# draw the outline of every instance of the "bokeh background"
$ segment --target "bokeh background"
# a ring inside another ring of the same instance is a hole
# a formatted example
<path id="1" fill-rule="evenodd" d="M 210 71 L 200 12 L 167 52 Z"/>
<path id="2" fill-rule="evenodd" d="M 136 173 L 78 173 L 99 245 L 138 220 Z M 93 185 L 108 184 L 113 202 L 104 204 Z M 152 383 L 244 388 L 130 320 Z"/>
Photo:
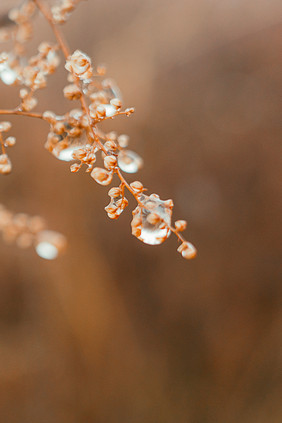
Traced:
<path id="1" fill-rule="evenodd" d="M 136 107 L 136 114 L 129 119 L 122 117 L 107 124 L 107 129 L 130 134 L 132 148 L 142 155 L 146 163 L 138 178 L 153 192 L 175 201 L 174 217 L 188 219 L 187 238 L 197 246 L 199 253 L 196 260 L 187 263 L 176 251 L 177 241 L 171 238 L 158 248 L 144 245 L 130 235 L 130 209 L 116 221 L 110 221 L 103 209 L 108 202 L 107 189 L 97 185 L 86 173 L 71 174 L 67 163 L 58 161 L 43 148 L 48 128 L 43 123 L 20 117 L 11 119 L 18 142 L 10 154 L 14 167 L 12 175 L 0 179 L 0 200 L 12 211 L 43 215 L 51 228 L 64 233 L 70 242 L 66 254 L 54 262 L 45 262 L 30 250 L 24 251 L 0 242 L 0 420 L 4 423 L 279 423 L 282 419 L 281 220 L 281 89 L 282 8 L 280 0 L 106 0 L 90 0 L 81 4 L 63 29 L 72 49 L 80 48 L 92 56 L 94 64 L 107 63 L 108 73 L 118 81 L 126 105 Z M 52 110 L 63 114 L 70 106 L 61 93 L 67 73 L 62 69 L 49 80 L 49 87 L 38 94 L 40 111 Z M 33 54 L 40 40 L 54 40 L 42 17 L 36 16 L 36 38 L 30 43 L 29 54 Z M 11 108 L 18 104 L 17 89 L 0 85 L 0 108 Z M 16 1 L 1 0 L 1 13 Z"/>

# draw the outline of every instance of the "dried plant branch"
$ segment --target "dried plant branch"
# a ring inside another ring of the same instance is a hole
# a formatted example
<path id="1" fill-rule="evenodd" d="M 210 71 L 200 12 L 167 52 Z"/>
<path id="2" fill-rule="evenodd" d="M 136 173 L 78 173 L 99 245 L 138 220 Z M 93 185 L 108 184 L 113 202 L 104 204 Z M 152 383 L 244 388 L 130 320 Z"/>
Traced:
<path id="1" fill-rule="evenodd" d="M 109 194 L 111 199 L 110 203 L 105 209 L 110 219 L 116 219 L 128 205 L 128 201 L 125 196 L 125 188 L 135 199 L 138 207 L 133 211 L 132 234 L 145 243 L 153 245 L 160 244 L 173 232 L 181 243 L 178 250 L 185 259 L 193 258 L 196 254 L 196 250 L 193 245 L 185 240 L 181 233 L 186 227 L 186 221 L 180 220 L 175 222 L 175 226 L 171 226 L 171 219 L 173 204 L 172 200 L 162 201 L 156 193 L 149 196 L 143 194 L 146 190 L 140 181 L 128 183 L 122 172 L 135 173 L 142 165 L 142 159 L 134 152 L 127 149 L 128 139 L 126 135 L 117 135 L 114 131 L 106 135 L 96 126 L 104 121 L 122 115 L 130 116 L 134 111 L 133 107 L 122 110 L 121 96 L 115 83 L 109 79 L 98 80 L 105 75 L 105 69 L 98 66 L 94 75 L 91 59 L 84 53 L 78 50 L 71 54 L 70 50 L 57 24 L 64 23 L 79 1 L 71 0 L 63 0 L 50 10 L 42 0 L 29 0 L 26 4 L 26 8 L 12 12 L 9 17 L 20 25 L 27 21 L 34 11 L 34 5 L 38 8 L 52 29 L 57 42 L 54 46 L 48 43 L 41 43 L 38 55 L 31 58 L 28 66 L 18 71 L 19 75 L 13 82 L 19 81 L 28 88 L 20 89 L 21 104 L 16 110 L 1 110 L 0 114 L 13 114 L 39 118 L 48 122 L 50 126 L 46 147 L 55 157 L 65 161 L 76 160 L 71 166 L 71 172 L 78 172 L 85 163 L 93 179 L 101 185 L 110 185 L 114 174 L 120 179 L 120 185 L 110 189 Z M 64 96 L 70 100 L 78 100 L 80 104 L 80 109 L 74 109 L 62 116 L 58 116 L 54 113 L 47 111 L 42 114 L 31 112 L 37 102 L 34 96 L 35 90 L 46 87 L 46 76 L 54 72 L 58 65 L 59 60 L 56 54 L 58 50 L 62 50 L 70 84 L 64 88 Z M 7 52 L 0 55 L 0 62 L 13 71 L 13 65 Z M 96 156 L 100 151 L 104 161 L 104 168 L 94 167 Z M 2 132 L 11 129 L 4 125 Z M 5 142 L 1 138 L 2 148 L 5 149 Z M 22 53 L 22 49 L 17 48 L 19 57 Z M 7 157 L 4 149 L 2 156 Z M 20 40 L 21 45 L 27 40 Z"/>

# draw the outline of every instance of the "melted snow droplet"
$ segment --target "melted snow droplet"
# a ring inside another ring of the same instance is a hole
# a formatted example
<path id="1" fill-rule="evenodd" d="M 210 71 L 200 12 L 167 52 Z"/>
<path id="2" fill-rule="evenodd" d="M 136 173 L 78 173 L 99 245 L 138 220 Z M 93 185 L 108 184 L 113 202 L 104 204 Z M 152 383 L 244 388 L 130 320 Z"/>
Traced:
<path id="1" fill-rule="evenodd" d="M 170 229 L 164 224 L 171 225 L 171 215 L 172 213 L 171 208 L 165 205 L 164 201 L 160 200 L 159 197 L 154 194 L 148 197 L 144 195 L 141 196 L 140 199 L 145 206 L 143 209 L 139 205 L 135 210 L 135 215 L 141 219 L 141 223 L 138 226 L 141 232 L 137 237 L 139 239 L 143 242 L 150 245 L 156 245 L 160 244 L 166 240 L 170 234 Z M 156 223 L 150 223 L 148 216 L 153 214 L 159 216 L 160 220 Z"/>
<path id="2" fill-rule="evenodd" d="M 130 150 L 123 150 L 119 153 L 118 160 L 118 164 L 121 170 L 128 173 L 136 173 L 143 165 L 143 161 L 141 157 L 136 153 Z"/>
<path id="3" fill-rule="evenodd" d="M 37 244 L 35 248 L 37 253 L 40 257 L 48 260 L 52 260 L 58 257 L 58 249 L 54 245 L 49 242 L 41 242 Z"/>

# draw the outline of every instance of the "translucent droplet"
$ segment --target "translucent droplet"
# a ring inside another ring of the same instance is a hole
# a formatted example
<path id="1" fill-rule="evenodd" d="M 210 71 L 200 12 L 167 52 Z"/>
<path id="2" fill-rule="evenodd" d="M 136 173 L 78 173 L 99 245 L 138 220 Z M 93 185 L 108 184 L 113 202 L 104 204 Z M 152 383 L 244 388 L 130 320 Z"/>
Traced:
<path id="1" fill-rule="evenodd" d="M 68 145 L 65 145 L 65 141 L 64 140 L 60 142 L 56 145 L 52 151 L 53 155 L 60 160 L 68 162 L 70 161 L 74 161 L 73 155 L 74 151 L 75 151 L 81 148 L 91 147 L 90 144 L 85 144 L 82 140 L 78 139 L 76 139 L 71 141 Z"/>
<path id="2" fill-rule="evenodd" d="M 107 117 L 112 117 L 116 114 L 117 110 L 113 105 L 109 104 L 104 104 L 102 105 L 105 110 L 106 116 Z"/>
<path id="3" fill-rule="evenodd" d="M 4 83 L 7 85 L 12 85 L 17 79 L 17 73 L 13 70 L 7 66 L 2 70 L 0 72 L 0 77 L 3 83 Z"/>
<path id="4" fill-rule="evenodd" d="M 139 206 L 135 209 L 134 214 L 134 219 L 136 215 L 136 217 L 140 219 L 140 223 L 134 226 L 140 230 L 138 236 L 136 237 L 146 244 L 155 245 L 160 244 L 166 240 L 170 234 L 170 229 L 166 225 L 170 226 L 171 222 L 171 216 L 172 212 L 171 207 L 167 206 L 164 201 L 160 200 L 158 196 L 154 194 L 148 196 L 143 195 L 139 197 L 141 201 L 145 207 L 143 208 Z M 148 216 L 153 216 L 159 217 L 159 221 L 155 223 L 150 223 Z"/>
<path id="5" fill-rule="evenodd" d="M 49 260 L 53 260 L 53 259 L 57 258 L 58 254 L 58 250 L 54 245 L 49 242 L 41 242 L 36 245 L 36 251 L 38 255 L 42 258 Z"/>
<path id="6" fill-rule="evenodd" d="M 128 173 L 136 173 L 143 165 L 143 161 L 141 157 L 136 153 L 130 150 L 121 150 L 118 156 L 118 164 L 121 170 Z"/>
<path id="7" fill-rule="evenodd" d="M 105 93 L 109 100 L 114 99 L 112 98 L 117 98 L 122 101 L 122 95 L 120 90 L 115 81 L 109 78 L 104 80 L 103 80 L 102 84 L 104 93 Z"/>
<path id="8" fill-rule="evenodd" d="M 59 233 L 52 231 L 47 230 L 43 230 L 37 234 L 37 241 L 35 247 L 36 252 L 40 257 L 48 260 L 52 260 L 56 258 L 59 254 L 65 247 L 66 241 L 65 237 Z"/>

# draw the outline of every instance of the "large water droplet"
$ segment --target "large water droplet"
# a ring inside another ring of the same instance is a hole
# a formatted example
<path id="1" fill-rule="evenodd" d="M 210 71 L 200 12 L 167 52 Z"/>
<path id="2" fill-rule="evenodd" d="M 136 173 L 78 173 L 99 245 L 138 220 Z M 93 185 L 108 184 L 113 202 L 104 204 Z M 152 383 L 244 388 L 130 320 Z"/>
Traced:
<path id="1" fill-rule="evenodd" d="M 49 242 L 41 242 L 37 244 L 35 248 L 37 253 L 40 257 L 48 260 L 52 260 L 58 257 L 58 250 L 54 245 Z"/>
<path id="2" fill-rule="evenodd" d="M 143 161 L 141 157 L 136 153 L 130 150 L 121 150 L 118 156 L 118 164 L 121 170 L 128 173 L 136 173 L 143 165 Z"/>
<path id="3" fill-rule="evenodd" d="M 37 236 L 37 242 L 35 246 L 35 250 L 40 257 L 48 260 L 52 260 L 56 258 L 59 254 L 65 247 L 66 241 L 64 236 L 56 232 L 47 230 L 42 230 Z"/>
<path id="4" fill-rule="evenodd" d="M 2 64 L 0 70 L 0 77 L 3 83 L 4 83 L 7 85 L 12 85 L 17 79 L 17 73 L 7 65 L 6 64 Z"/>
<path id="5" fill-rule="evenodd" d="M 141 231 L 137 238 L 143 242 L 152 245 L 156 245 L 160 244 L 166 240 L 170 234 L 170 229 L 166 225 L 171 225 L 171 215 L 172 213 L 171 208 L 166 205 L 164 201 L 160 200 L 157 195 L 152 194 L 149 197 L 144 195 L 140 197 L 141 202 L 146 206 L 142 209 L 139 205 L 135 210 L 134 215 L 140 218 L 141 223 L 137 226 Z M 160 220 L 155 223 L 150 223 L 150 216 L 155 215 L 159 216 Z"/>
<path id="6" fill-rule="evenodd" d="M 112 98 L 117 98 L 122 101 L 122 96 L 121 92 L 119 88 L 116 84 L 115 81 L 109 78 L 103 80 L 102 84 L 103 88 L 103 90 L 109 100 L 114 99 Z"/>
<path id="7" fill-rule="evenodd" d="M 117 112 L 117 110 L 113 105 L 109 104 L 104 104 L 102 105 L 105 110 L 106 117 L 113 117 Z"/>
<path id="8" fill-rule="evenodd" d="M 91 147 L 90 144 L 85 144 L 82 140 L 78 139 L 77 139 L 70 141 L 68 145 L 65 145 L 65 141 L 60 142 L 56 145 L 52 151 L 53 155 L 60 160 L 68 162 L 70 161 L 74 161 L 73 155 L 74 151 L 78 150 L 78 149 L 87 147 Z"/>

